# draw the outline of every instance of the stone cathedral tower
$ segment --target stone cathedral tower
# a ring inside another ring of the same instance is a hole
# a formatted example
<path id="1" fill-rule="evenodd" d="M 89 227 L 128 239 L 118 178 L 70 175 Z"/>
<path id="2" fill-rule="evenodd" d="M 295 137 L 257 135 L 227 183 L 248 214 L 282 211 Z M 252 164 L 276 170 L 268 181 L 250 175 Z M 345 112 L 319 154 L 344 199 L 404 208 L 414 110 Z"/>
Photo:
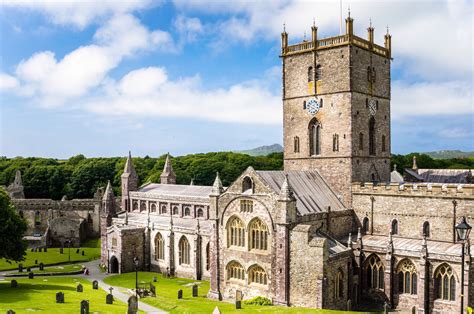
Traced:
<path id="1" fill-rule="evenodd" d="M 346 20 L 346 34 L 322 39 L 317 38 L 317 27 L 313 24 L 311 41 L 305 40 L 299 44 L 288 45 L 288 35 L 285 30 L 282 34 L 282 63 L 284 126 L 284 170 L 308 170 L 317 169 L 335 191 L 342 196 L 345 204 L 351 207 L 351 182 L 388 181 L 390 177 L 390 83 L 391 37 L 387 31 L 384 47 L 374 44 L 374 28 L 368 27 L 368 40 L 353 35 L 353 19 L 349 16 Z"/>

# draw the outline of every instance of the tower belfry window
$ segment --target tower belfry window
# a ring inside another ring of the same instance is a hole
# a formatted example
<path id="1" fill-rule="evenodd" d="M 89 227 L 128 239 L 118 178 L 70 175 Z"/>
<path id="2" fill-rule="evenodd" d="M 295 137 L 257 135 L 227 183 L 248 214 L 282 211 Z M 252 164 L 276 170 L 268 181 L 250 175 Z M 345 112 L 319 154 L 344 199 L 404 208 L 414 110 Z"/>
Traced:
<path id="1" fill-rule="evenodd" d="M 369 121 L 369 153 L 370 155 L 374 155 L 376 154 L 375 139 L 375 118 L 373 117 L 371 117 Z"/>
<path id="2" fill-rule="evenodd" d="M 316 68 L 316 73 L 315 71 L 316 77 L 316 81 L 318 81 L 322 79 L 322 72 L 321 65 L 317 65 Z"/>
<path id="3" fill-rule="evenodd" d="M 312 82 L 314 79 L 314 75 L 313 68 L 311 65 L 308 69 L 308 82 Z"/>
<path id="4" fill-rule="evenodd" d="M 312 156 L 321 154 L 321 147 L 320 143 L 321 133 L 321 126 L 319 122 L 315 119 L 314 119 L 310 122 L 309 127 L 309 141 L 310 155 Z"/>

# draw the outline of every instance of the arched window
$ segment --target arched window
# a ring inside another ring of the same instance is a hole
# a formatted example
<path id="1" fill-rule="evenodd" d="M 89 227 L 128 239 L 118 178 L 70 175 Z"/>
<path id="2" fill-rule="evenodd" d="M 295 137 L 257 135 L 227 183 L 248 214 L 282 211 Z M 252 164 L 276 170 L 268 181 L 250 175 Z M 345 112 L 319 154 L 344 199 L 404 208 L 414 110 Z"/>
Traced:
<path id="1" fill-rule="evenodd" d="M 313 67 L 311 65 L 308 69 L 308 82 L 312 82 L 314 79 Z"/>
<path id="2" fill-rule="evenodd" d="M 157 233 L 155 237 L 155 260 L 163 260 L 165 259 L 165 255 L 164 240 L 161 234 L 159 233 Z"/>
<path id="3" fill-rule="evenodd" d="M 138 201 L 134 201 L 133 204 L 133 211 L 138 211 L 139 209 Z"/>
<path id="4" fill-rule="evenodd" d="M 312 119 L 309 125 L 309 137 L 310 155 L 312 156 L 321 154 L 320 147 L 321 147 L 320 142 L 321 134 L 321 126 L 319 122 L 315 119 Z"/>
<path id="5" fill-rule="evenodd" d="M 373 117 L 372 116 L 369 120 L 369 153 L 370 155 L 374 155 L 376 154 L 375 139 L 375 118 Z"/>
<path id="6" fill-rule="evenodd" d="M 178 215 L 179 214 L 179 210 L 178 206 L 173 206 L 172 213 L 174 215 Z"/>
<path id="7" fill-rule="evenodd" d="M 140 205 L 140 212 L 145 211 L 146 211 L 146 202 L 144 201 L 142 201 Z"/>
<path id="8" fill-rule="evenodd" d="M 198 208 L 197 211 L 197 217 L 202 217 L 204 216 L 204 212 L 202 208 Z"/>
<path id="9" fill-rule="evenodd" d="M 184 209 L 184 216 L 190 216 L 191 214 L 191 212 L 190 207 L 186 206 Z"/>
<path id="10" fill-rule="evenodd" d="M 151 212 L 156 212 L 156 204 L 152 203 L 150 209 Z"/>
<path id="11" fill-rule="evenodd" d="M 368 233 L 369 229 L 369 221 L 368 217 L 364 217 L 362 224 L 362 231 L 364 234 Z"/>
<path id="12" fill-rule="evenodd" d="M 247 176 L 243 178 L 242 185 L 242 192 L 245 193 L 253 193 L 253 182 L 251 178 Z"/>
<path id="13" fill-rule="evenodd" d="M 255 265 L 250 268 L 248 275 L 248 278 L 249 284 L 255 283 L 253 284 L 267 285 L 267 275 L 264 269 L 257 265 Z"/>
<path id="14" fill-rule="evenodd" d="M 344 294 L 344 288 L 343 271 L 339 269 L 336 275 L 335 285 L 334 290 L 334 295 L 335 299 L 342 298 L 343 298 Z"/>
<path id="15" fill-rule="evenodd" d="M 382 152 L 385 152 L 386 150 L 386 139 L 385 135 L 382 135 Z"/>
<path id="16" fill-rule="evenodd" d="M 245 228 L 243 223 L 242 220 L 237 217 L 233 216 L 235 217 L 230 218 L 227 224 L 227 241 L 228 247 L 232 246 L 243 247 L 245 246 Z"/>
<path id="17" fill-rule="evenodd" d="M 430 225 L 428 221 L 425 221 L 423 225 L 423 236 L 426 237 L 430 237 Z"/>
<path id="18" fill-rule="evenodd" d="M 444 264 L 439 267 L 435 273 L 435 298 L 438 299 L 453 301 L 455 300 L 456 286 L 455 277 L 452 268 L 446 264 Z"/>
<path id="19" fill-rule="evenodd" d="M 188 241 L 185 236 L 182 236 L 179 242 L 179 263 L 180 265 L 184 264 L 185 265 L 189 265 L 190 263 L 190 246 Z"/>
<path id="20" fill-rule="evenodd" d="M 359 134 L 359 150 L 363 150 L 364 142 L 363 144 L 364 138 L 363 134 L 361 131 Z"/>
<path id="21" fill-rule="evenodd" d="M 209 271 L 210 267 L 210 244 L 209 242 L 206 246 L 206 270 Z"/>
<path id="22" fill-rule="evenodd" d="M 316 81 L 322 80 L 322 70 L 321 65 L 317 65 L 316 68 Z"/>
<path id="23" fill-rule="evenodd" d="M 294 138 L 294 151 L 295 153 L 299 153 L 300 151 L 300 143 L 299 138 L 300 137 L 296 136 Z"/>
<path id="24" fill-rule="evenodd" d="M 227 280 L 238 280 L 243 281 L 245 278 L 245 271 L 242 265 L 239 263 L 235 261 L 231 261 L 227 266 L 226 268 L 227 272 Z"/>
<path id="25" fill-rule="evenodd" d="M 90 213 L 88 213 L 87 220 L 87 221 L 89 224 L 93 223 L 93 221 L 92 217 Z"/>
<path id="26" fill-rule="evenodd" d="M 395 219 L 394 219 L 391 224 L 391 234 L 394 235 L 398 235 L 398 221 Z"/>
<path id="27" fill-rule="evenodd" d="M 41 212 L 37 211 L 35 213 L 35 224 L 36 226 L 41 225 L 41 218 L 40 213 Z"/>
<path id="28" fill-rule="evenodd" d="M 400 294 L 417 294 L 417 275 L 415 266 L 410 260 L 404 259 L 400 264 L 398 270 L 398 290 Z"/>
<path id="29" fill-rule="evenodd" d="M 161 208 L 161 214 L 166 214 L 167 212 L 167 206 L 166 205 L 162 205 Z"/>
<path id="30" fill-rule="evenodd" d="M 367 286 L 368 288 L 379 289 L 384 289 L 384 267 L 379 257 L 375 255 L 371 255 L 368 260 L 366 265 L 367 281 Z"/>
<path id="31" fill-rule="evenodd" d="M 248 230 L 249 230 L 249 241 L 250 249 L 261 250 L 267 250 L 268 246 L 267 241 L 268 243 L 268 229 L 265 223 L 260 220 L 259 218 L 255 218 L 250 222 Z"/>

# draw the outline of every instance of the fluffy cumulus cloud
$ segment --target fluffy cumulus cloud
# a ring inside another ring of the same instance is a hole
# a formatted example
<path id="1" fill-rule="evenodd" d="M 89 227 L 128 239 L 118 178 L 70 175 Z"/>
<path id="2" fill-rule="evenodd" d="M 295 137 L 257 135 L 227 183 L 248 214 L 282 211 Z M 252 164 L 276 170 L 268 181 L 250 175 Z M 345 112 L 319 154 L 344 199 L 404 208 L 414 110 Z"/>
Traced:
<path id="1" fill-rule="evenodd" d="M 13 76 L 4 73 L 0 73 L 0 90 L 12 90 L 18 87 L 19 83 L 17 79 Z"/>

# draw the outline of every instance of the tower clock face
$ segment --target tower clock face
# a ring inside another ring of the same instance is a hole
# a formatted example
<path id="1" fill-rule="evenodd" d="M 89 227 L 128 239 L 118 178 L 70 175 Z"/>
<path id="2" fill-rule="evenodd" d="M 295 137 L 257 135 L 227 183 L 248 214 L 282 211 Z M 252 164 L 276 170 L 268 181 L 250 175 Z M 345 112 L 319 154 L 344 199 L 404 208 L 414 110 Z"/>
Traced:
<path id="1" fill-rule="evenodd" d="M 369 111 L 370 115 L 374 116 L 376 112 L 377 108 L 376 101 L 373 99 L 371 99 L 368 104 Z"/>
<path id="2" fill-rule="evenodd" d="M 309 100 L 307 104 L 307 110 L 310 114 L 315 115 L 320 109 L 320 102 L 315 98 L 313 98 Z"/>

